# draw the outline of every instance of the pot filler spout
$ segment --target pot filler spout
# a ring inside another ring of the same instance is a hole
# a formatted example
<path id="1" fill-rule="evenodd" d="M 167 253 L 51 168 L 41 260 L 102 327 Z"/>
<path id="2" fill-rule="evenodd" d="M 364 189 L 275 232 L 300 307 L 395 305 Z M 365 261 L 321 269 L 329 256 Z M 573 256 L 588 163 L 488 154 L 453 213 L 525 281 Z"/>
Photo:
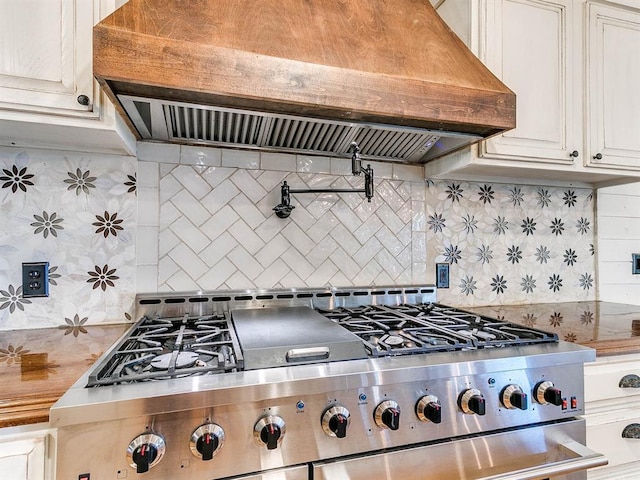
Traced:
<path id="1" fill-rule="evenodd" d="M 170 143 L 204 145 L 333 156 L 347 156 L 354 141 L 364 159 L 415 164 L 420 164 L 515 127 L 515 94 L 496 78 L 447 26 L 427 0 L 348 2 L 336 0 L 249 0 L 190 2 L 188 9 L 178 0 L 131 0 L 94 27 L 94 75 L 139 139 Z"/>

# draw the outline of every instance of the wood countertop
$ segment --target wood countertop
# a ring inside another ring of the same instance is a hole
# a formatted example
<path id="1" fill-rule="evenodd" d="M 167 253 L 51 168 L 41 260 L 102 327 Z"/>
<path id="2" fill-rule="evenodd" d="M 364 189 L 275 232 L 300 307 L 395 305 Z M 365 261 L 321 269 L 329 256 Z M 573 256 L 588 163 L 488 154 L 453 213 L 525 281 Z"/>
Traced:
<path id="1" fill-rule="evenodd" d="M 129 328 L 129 324 L 98 326 L 63 326 L 58 328 L 6 331 L 0 333 L 0 384 L 2 388 L 0 395 L 0 428 L 48 421 L 50 408 L 67 389 Z M 640 306 L 636 306 L 602 302 L 574 302 L 567 303 L 503 306 L 471 307 L 466 310 L 557 333 L 559 338 L 595 348 L 598 356 L 640 352 Z"/>
<path id="2" fill-rule="evenodd" d="M 48 421 L 50 408 L 71 385 L 129 328 L 129 324 L 94 326 L 64 326 L 57 328 L 17 330 L 0 332 L 0 427 L 15 426 Z"/>
<path id="3" fill-rule="evenodd" d="M 595 348 L 598 356 L 632 353 L 640 353 L 640 306 L 615 303 L 590 301 L 592 302 L 578 302 L 501 306 L 472 307 L 463 309 L 483 315 L 495 317 L 508 321 L 556 333 L 560 339 Z"/>

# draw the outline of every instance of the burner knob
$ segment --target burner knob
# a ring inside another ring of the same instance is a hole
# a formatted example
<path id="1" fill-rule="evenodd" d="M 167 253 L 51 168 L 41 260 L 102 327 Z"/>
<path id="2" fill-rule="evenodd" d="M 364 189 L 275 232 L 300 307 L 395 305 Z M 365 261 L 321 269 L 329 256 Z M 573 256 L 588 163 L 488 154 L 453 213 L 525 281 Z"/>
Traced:
<path id="1" fill-rule="evenodd" d="M 393 430 L 399 429 L 400 411 L 399 405 L 394 401 L 388 400 L 379 404 L 374 411 L 374 419 L 376 424 L 381 428 L 387 428 Z"/>
<path id="2" fill-rule="evenodd" d="M 485 400 L 480 391 L 476 389 L 466 389 L 459 395 L 458 402 L 459 407 L 464 413 L 469 414 L 485 415 Z"/>
<path id="3" fill-rule="evenodd" d="M 551 404 L 557 406 L 562 406 L 562 394 L 560 389 L 555 388 L 553 383 L 549 381 L 545 381 L 537 384 L 534 389 L 534 395 L 537 402 L 543 405 L 547 404 Z"/>
<path id="4" fill-rule="evenodd" d="M 127 457 L 131 466 L 136 469 L 136 473 L 145 473 L 152 467 L 159 463 L 165 452 L 165 440 L 161 435 L 152 433 L 147 433 L 138 436 L 131 441 L 127 449 Z"/>
<path id="5" fill-rule="evenodd" d="M 437 424 L 441 423 L 442 417 L 441 406 L 437 397 L 432 395 L 426 395 L 419 399 L 416 405 L 416 415 L 422 422 L 430 421 Z"/>
<path id="6" fill-rule="evenodd" d="M 190 441 L 190 448 L 193 455 L 205 461 L 211 460 L 223 445 L 225 437 L 224 431 L 218 424 L 204 424 L 199 427 L 192 433 Z"/>
<path id="7" fill-rule="evenodd" d="M 322 427 L 325 433 L 330 436 L 334 436 L 338 438 L 345 438 L 350 421 L 350 413 L 345 407 L 334 405 L 324 411 L 321 421 Z"/>
<path id="8" fill-rule="evenodd" d="M 266 445 L 268 450 L 272 450 L 276 449 L 282 440 L 286 429 L 284 420 L 280 417 L 275 415 L 270 415 L 262 418 L 254 425 L 254 438 L 262 445 Z"/>
<path id="9" fill-rule="evenodd" d="M 517 385 L 511 384 L 504 388 L 501 394 L 501 400 L 504 406 L 509 409 L 513 409 L 528 410 L 528 395 Z"/>

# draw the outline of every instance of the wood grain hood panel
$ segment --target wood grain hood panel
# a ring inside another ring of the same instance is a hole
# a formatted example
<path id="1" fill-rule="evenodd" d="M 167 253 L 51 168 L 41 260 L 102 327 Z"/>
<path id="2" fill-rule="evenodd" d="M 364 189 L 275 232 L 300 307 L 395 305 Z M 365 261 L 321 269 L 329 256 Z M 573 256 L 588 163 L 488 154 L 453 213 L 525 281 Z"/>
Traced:
<path id="1" fill-rule="evenodd" d="M 212 112 L 257 112 L 279 116 L 382 127 L 384 131 L 426 130 L 446 138 L 448 131 L 459 138 L 448 151 L 515 127 L 515 94 L 502 84 L 468 49 L 444 23 L 427 0 L 181 0 L 131 0 L 94 27 L 94 74 L 139 137 L 183 143 L 228 144 L 203 133 L 202 128 L 183 124 L 182 130 L 189 129 L 190 137 L 171 131 L 169 108 L 197 108 L 193 115 L 214 116 Z M 399 161 L 423 162 L 447 152 L 434 150 L 430 155 L 393 159 Z M 162 104 L 145 103 L 144 99 L 160 100 Z"/>

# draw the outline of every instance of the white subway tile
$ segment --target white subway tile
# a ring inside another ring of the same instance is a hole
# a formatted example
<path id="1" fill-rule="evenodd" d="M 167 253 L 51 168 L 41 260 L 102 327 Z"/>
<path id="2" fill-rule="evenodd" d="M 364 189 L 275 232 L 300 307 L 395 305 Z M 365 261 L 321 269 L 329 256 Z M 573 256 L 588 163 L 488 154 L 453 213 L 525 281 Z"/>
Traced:
<path id="1" fill-rule="evenodd" d="M 200 202 L 187 190 L 182 190 L 174 195 L 170 201 L 176 208 L 196 226 L 200 226 L 210 218 L 211 216 L 210 212 L 202 206 Z"/>
<path id="2" fill-rule="evenodd" d="M 158 195 L 158 190 L 154 188 L 137 188 L 137 196 L 138 224 L 140 226 L 159 226 L 159 212 L 160 211 Z"/>
<path id="3" fill-rule="evenodd" d="M 296 171 L 296 156 L 292 154 L 272 153 L 266 152 L 262 152 L 260 155 L 260 159 L 261 163 L 260 168 L 263 170 L 272 170 L 288 172 Z"/>
<path id="4" fill-rule="evenodd" d="M 184 189 L 188 190 L 191 195 L 198 199 L 201 199 L 210 192 L 212 188 L 192 166 L 181 165 L 172 171 L 172 175 L 180 182 Z"/>
<path id="5" fill-rule="evenodd" d="M 137 156 L 138 160 L 160 163 L 179 163 L 180 157 L 180 145 L 165 144 L 148 142 L 137 142 Z"/>
<path id="6" fill-rule="evenodd" d="M 239 244 L 227 231 L 224 231 L 204 249 L 200 253 L 200 257 L 210 268 L 218 263 L 232 250 Z"/>
<path id="7" fill-rule="evenodd" d="M 204 274 L 207 271 L 208 267 L 196 253 L 184 243 L 181 243 L 168 253 L 169 257 L 183 270 L 190 273 L 188 274 L 193 278 L 197 278 Z"/>
<path id="8" fill-rule="evenodd" d="M 174 222 L 169 227 L 175 235 L 179 237 L 183 243 L 187 245 L 195 252 L 199 252 L 207 246 L 210 242 L 209 238 L 201 232 L 199 228 L 193 224 L 185 217 L 180 217 Z"/>
<path id="9" fill-rule="evenodd" d="M 137 166 L 137 188 L 145 187 L 148 188 L 159 188 L 159 167 L 158 163 L 152 162 L 142 161 L 138 161 Z"/>
<path id="10" fill-rule="evenodd" d="M 422 165 L 413 165 L 393 164 L 393 179 L 398 180 L 402 180 L 416 182 L 424 182 L 425 177 L 424 168 Z"/>
<path id="11" fill-rule="evenodd" d="M 159 230 L 157 226 L 153 227 L 138 226 L 136 230 L 136 260 L 138 265 L 157 265 L 158 261 Z"/>
<path id="12" fill-rule="evenodd" d="M 156 292 L 158 288 L 158 284 L 157 280 L 158 274 L 158 265 L 138 265 L 136 272 L 136 293 L 147 293 Z"/>
<path id="13" fill-rule="evenodd" d="M 331 160 L 327 157 L 307 155 L 297 155 L 297 171 L 305 173 L 322 173 L 327 174 L 331 173 Z"/>
<path id="14" fill-rule="evenodd" d="M 264 242 L 260 238 L 241 218 L 228 229 L 229 232 L 249 253 L 254 254 L 264 246 Z"/>
<path id="15" fill-rule="evenodd" d="M 222 153 L 220 149 L 208 147 L 182 145 L 180 153 L 180 164 L 191 165 L 198 167 L 213 166 L 215 167 L 221 166 L 221 161 Z"/>
<path id="16" fill-rule="evenodd" d="M 258 169 L 260 166 L 260 154 L 256 151 L 222 149 L 222 159 L 221 163 L 223 167 L 228 167 L 250 169 Z"/>

